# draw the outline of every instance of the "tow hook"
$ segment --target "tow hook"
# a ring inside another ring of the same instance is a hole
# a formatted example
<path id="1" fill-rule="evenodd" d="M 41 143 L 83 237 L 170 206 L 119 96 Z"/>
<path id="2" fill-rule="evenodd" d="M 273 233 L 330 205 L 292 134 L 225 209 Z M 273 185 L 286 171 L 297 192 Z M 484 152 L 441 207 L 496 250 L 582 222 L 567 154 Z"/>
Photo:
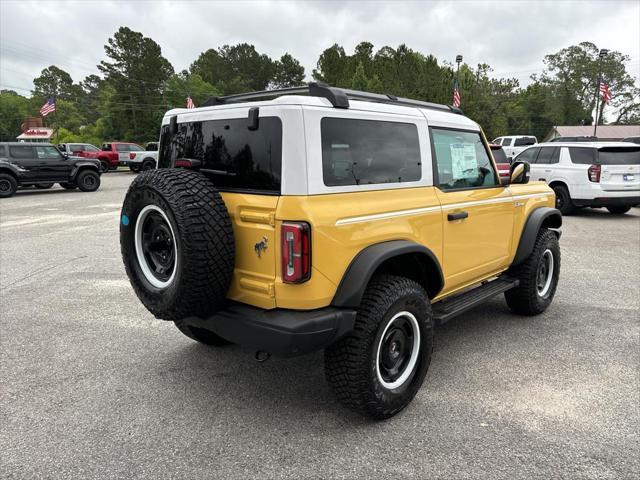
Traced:
<path id="1" fill-rule="evenodd" d="M 271 354 L 267 352 L 259 350 L 255 352 L 255 358 L 258 362 L 262 363 L 268 360 L 271 356 Z"/>

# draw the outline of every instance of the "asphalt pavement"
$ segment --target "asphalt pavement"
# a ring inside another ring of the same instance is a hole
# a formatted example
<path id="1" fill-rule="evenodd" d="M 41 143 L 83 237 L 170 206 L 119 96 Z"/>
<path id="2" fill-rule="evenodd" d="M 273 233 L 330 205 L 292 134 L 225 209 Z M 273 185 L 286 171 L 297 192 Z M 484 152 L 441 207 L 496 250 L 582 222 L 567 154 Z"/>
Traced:
<path id="1" fill-rule="evenodd" d="M 324 381 L 322 353 L 285 360 L 254 361 L 252 352 L 236 346 L 217 348 L 200 345 L 183 336 L 171 323 L 155 320 L 143 307 L 131 289 L 120 258 L 118 228 L 119 212 L 132 172 L 104 174 L 99 192 L 66 191 L 57 186 L 48 191 L 26 190 L 0 202 L 0 479 L 180 478 L 266 478 L 461 479 L 638 478 L 640 466 L 640 208 L 620 217 L 588 208 L 566 219 L 561 240 L 562 268 L 559 289 L 549 310 L 535 319 L 512 316 L 501 296 L 436 330 L 434 357 L 424 385 L 409 408 L 389 421 L 373 422 L 348 411 L 338 404 Z"/>

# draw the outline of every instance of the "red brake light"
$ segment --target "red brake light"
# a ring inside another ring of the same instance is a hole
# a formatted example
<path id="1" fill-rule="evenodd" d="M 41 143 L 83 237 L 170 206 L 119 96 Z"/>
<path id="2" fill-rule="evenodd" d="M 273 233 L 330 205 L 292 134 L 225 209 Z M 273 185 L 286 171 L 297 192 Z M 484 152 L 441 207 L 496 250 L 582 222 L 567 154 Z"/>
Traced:
<path id="1" fill-rule="evenodd" d="M 306 222 L 286 222 L 282 224 L 281 235 L 282 278 L 285 283 L 301 283 L 306 281 L 310 278 L 311 264 L 310 227 Z"/>
<path id="2" fill-rule="evenodd" d="M 596 183 L 600 182 L 601 170 L 601 166 L 599 165 L 593 164 L 595 165 L 591 165 L 588 169 L 588 177 L 591 182 L 596 182 Z"/>
<path id="3" fill-rule="evenodd" d="M 129 157 L 132 161 L 135 157 L 135 153 L 131 152 L 129 155 Z"/>
<path id="4" fill-rule="evenodd" d="M 194 159 L 178 158 L 180 159 L 176 159 L 174 163 L 174 167 L 193 168 L 195 168 L 200 167 L 201 163 L 199 160 Z"/>

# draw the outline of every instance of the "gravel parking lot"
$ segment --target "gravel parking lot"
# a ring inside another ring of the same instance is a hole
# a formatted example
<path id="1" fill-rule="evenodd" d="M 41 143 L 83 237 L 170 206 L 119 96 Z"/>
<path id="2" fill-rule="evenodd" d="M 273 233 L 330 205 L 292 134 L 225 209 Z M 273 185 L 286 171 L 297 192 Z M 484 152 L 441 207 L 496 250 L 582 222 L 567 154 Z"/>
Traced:
<path id="1" fill-rule="evenodd" d="M 0 478 L 478 478 L 636 478 L 640 469 L 639 411 L 640 399 L 640 208 L 618 217 L 603 210 L 585 210 L 565 219 L 561 281 L 554 303 L 542 317 L 524 318 L 510 315 L 502 296 L 437 329 L 434 357 L 424 386 L 408 410 L 388 421 L 373 423 L 340 407 L 324 382 L 322 354 L 257 363 L 249 352 L 235 346 L 216 349 L 199 345 L 180 334 L 173 324 L 155 320 L 134 296 L 121 264 L 118 236 L 119 209 L 133 173 L 120 172 L 104 175 L 101 190 L 92 194 L 63 190 L 25 191 L 0 202 L 0 334 L 1 347 Z"/>

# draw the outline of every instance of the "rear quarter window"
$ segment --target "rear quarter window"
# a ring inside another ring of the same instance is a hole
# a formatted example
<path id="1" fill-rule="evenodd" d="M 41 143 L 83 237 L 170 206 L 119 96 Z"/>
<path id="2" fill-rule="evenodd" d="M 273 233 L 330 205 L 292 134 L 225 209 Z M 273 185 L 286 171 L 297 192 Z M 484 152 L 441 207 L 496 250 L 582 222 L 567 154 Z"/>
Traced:
<path id="1" fill-rule="evenodd" d="M 595 148 L 579 147 L 569 147 L 569 152 L 572 164 L 586 164 L 591 165 L 596 163 L 596 157 L 597 151 Z"/>
<path id="2" fill-rule="evenodd" d="M 321 120 L 323 182 L 327 186 L 365 185 L 419 181 L 422 176 L 418 131 L 416 124 L 383 121 L 326 117 Z"/>
<path id="3" fill-rule="evenodd" d="M 25 159 L 34 157 L 33 147 L 29 146 L 11 146 L 10 151 L 11 157 L 16 158 L 21 158 Z"/>
<path id="4" fill-rule="evenodd" d="M 526 146 L 533 145 L 536 143 L 535 138 L 531 137 L 523 137 L 515 139 L 515 145 L 513 146 Z"/>

